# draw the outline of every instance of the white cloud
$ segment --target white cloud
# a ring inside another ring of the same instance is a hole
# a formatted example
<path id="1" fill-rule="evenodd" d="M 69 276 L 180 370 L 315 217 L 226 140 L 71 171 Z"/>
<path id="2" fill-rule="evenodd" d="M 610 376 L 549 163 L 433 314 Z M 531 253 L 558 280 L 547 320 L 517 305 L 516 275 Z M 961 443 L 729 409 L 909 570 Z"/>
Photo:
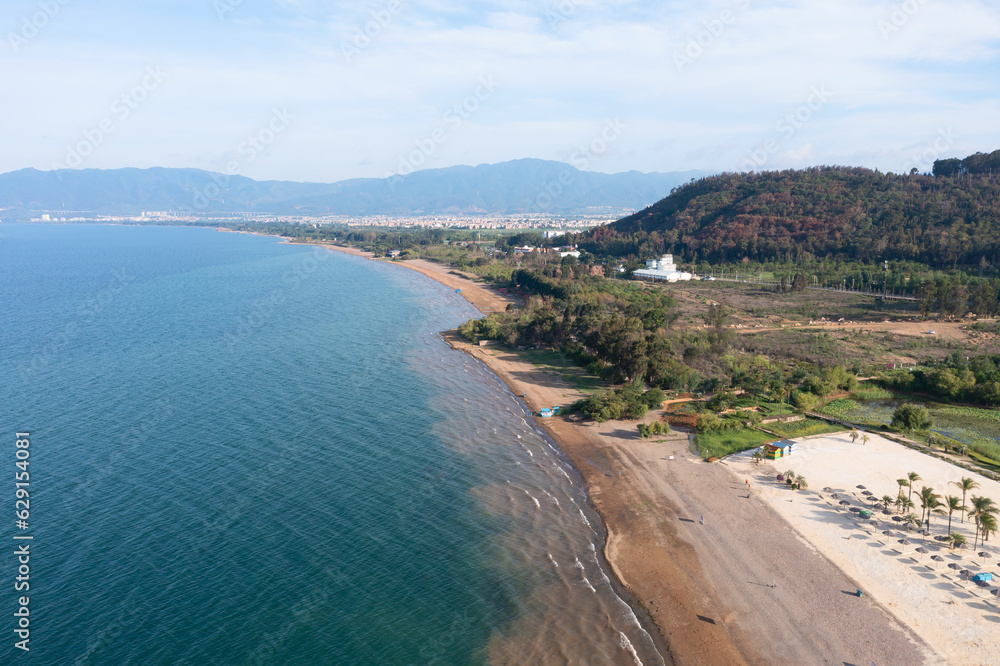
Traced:
<path id="1" fill-rule="evenodd" d="M 287 0 L 270 7 L 245 2 L 224 22 L 195 2 L 170 5 L 164 1 L 108 13 L 109 2 L 77 6 L 74 22 L 66 21 L 19 52 L 2 54 L 0 81 L 30 104 L 0 107 L 0 127 L 7 128 L 0 168 L 48 167 L 67 144 L 101 117 L 108 105 L 147 64 L 162 64 L 173 76 L 92 158 L 94 166 L 152 165 L 207 166 L 238 144 L 276 105 L 294 109 L 300 118 L 268 156 L 247 167 L 252 177 L 325 180 L 379 175 L 439 122 L 448 107 L 471 92 L 480 76 L 492 75 L 503 84 L 427 163 L 434 166 L 497 161 L 527 156 L 564 159 L 607 118 L 628 118 L 629 130 L 592 168 L 602 170 L 733 169 L 774 132 L 777 122 L 804 102 L 813 86 L 828 86 L 836 96 L 769 157 L 775 167 L 820 163 L 857 163 L 893 169 L 941 127 L 961 128 L 956 152 L 995 148 L 998 94 L 994 84 L 1000 40 L 1000 10 L 987 0 L 910 0 L 918 7 L 885 36 L 878 21 L 891 21 L 897 3 L 866 0 L 711 1 L 706 3 L 558 0 L 539 3 L 491 1 L 472 5 L 444 0 L 401 1 L 403 9 L 348 63 L 341 46 L 388 1 L 358 3 Z M 147 33 L 154 7 L 169 39 Z M 675 58 L 695 43 L 698 53 L 679 69 Z M 545 17 L 554 11 L 562 19 L 554 24 Z"/>

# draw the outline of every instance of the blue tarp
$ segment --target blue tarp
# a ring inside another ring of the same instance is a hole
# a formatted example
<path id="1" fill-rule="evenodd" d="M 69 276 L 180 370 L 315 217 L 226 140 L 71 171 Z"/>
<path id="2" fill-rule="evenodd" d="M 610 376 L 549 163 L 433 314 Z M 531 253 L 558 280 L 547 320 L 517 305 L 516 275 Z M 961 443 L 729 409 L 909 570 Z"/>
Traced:
<path id="1" fill-rule="evenodd" d="M 972 577 L 972 581 L 976 582 L 983 581 L 985 582 L 992 581 L 993 577 L 992 573 L 987 572 L 983 572 L 975 575 Z"/>

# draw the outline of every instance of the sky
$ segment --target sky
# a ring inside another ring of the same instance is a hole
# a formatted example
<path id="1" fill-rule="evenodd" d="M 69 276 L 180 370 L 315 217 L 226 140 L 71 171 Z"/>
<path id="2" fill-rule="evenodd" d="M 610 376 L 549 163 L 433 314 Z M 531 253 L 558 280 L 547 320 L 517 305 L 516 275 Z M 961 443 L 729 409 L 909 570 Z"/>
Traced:
<path id="1" fill-rule="evenodd" d="M 455 2 L 451 0 L 6 0 L 0 13 L 0 79 L 8 101 L 0 109 L 0 173 L 19 169 L 191 167 L 267 179 L 325 182 L 530 157 L 562 161 L 590 171 L 757 171 L 823 165 L 863 166 L 896 172 L 929 171 L 934 160 L 1000 149 L 1000 4 L 994 0 L 730 0 L 716 1 L 568 0 Z"/>

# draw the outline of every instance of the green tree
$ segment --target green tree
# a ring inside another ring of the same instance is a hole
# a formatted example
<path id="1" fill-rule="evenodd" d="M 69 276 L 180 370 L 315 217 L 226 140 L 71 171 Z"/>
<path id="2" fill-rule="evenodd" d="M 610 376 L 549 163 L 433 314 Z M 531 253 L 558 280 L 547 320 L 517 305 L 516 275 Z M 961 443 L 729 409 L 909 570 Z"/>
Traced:
<path id="1" fill-rule="evenodd" d="M 949 518 L 947 533 L 951 534 L 952 516 L 955 511 L 964 511 L 968 509 L 958 497 L 949 495 L 945 499 L 945 506 L 947 509 L 948 520 Z"/>
<path id="2" fill-rule="evenodd" d="M 934 424 L 926 407 L 909 403 L 897 407 L 893 414 L 890 426 L 899 431 L 913 430 L 918 431 L 928 430 Z"/>
<path id="3" fill-rule="evenodd" d="M 951 482 L 951 485 L 954 485 L 961 489 L 963 494 L 960 510 L 962 511 L 962 522 L 964 523 L 965 514 L 969 509 L 965 505 L 967 492 L 979 488 L 979 484 L 974 479 L 967 477 L 962 477 L 959 482 Z"/>
<path id="4" fill-rule="evenodd" d="M 915 482 L 923 479 L 915 472 L 908 472 L 907 477 L 909 482 L 908 486 L 909 488 L 908 499 L 912 501 L 912 494 L 914 487 Z"/>

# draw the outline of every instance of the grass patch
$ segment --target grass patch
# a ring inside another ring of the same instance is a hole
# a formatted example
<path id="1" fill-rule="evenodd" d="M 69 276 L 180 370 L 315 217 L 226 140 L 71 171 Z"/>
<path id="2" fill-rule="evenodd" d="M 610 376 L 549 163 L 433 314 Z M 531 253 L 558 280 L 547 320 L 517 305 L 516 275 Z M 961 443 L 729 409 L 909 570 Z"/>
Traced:
<path id="1" fill-rule="evenodd" d="M 525 358 L 533 365 L 558 375 L 568 383 L 571 387 L 589 395 L 605 390 L 607 386 L 600 378 L 589 373 L 564 354 L 560 352 L 549 350 L 536 349 L 520 351 L 517 353 Z"/>
<path id="2" fill-rule="evenodd" d="M 739 430 L 726 430 L 697 434 L 695 443 L 700 455 L 705 458 L 720 457 L 758 447 L 766 442 L 775 440 L 773 436 L 754 429 L 743 429 Z"/>
<path id="3" fill-rule="evenodd" d="M 886 400 L 890 400 L 895 397 L 893 393 L 887 389 L 876 387 L 863 387 L 852 392 L 852 397 L 858 400 L 867 401 Z"/>
<path id="4" fill-rule="evenodd" d="M 761 427 L 766 428 L 786 438 L 795 438 L 828 433 L 842 432 L 846 429 L 842 426 L 835 425 L 821 420 L 808 418 L 804 420 L 785 424 L 767 424 Z"/>

